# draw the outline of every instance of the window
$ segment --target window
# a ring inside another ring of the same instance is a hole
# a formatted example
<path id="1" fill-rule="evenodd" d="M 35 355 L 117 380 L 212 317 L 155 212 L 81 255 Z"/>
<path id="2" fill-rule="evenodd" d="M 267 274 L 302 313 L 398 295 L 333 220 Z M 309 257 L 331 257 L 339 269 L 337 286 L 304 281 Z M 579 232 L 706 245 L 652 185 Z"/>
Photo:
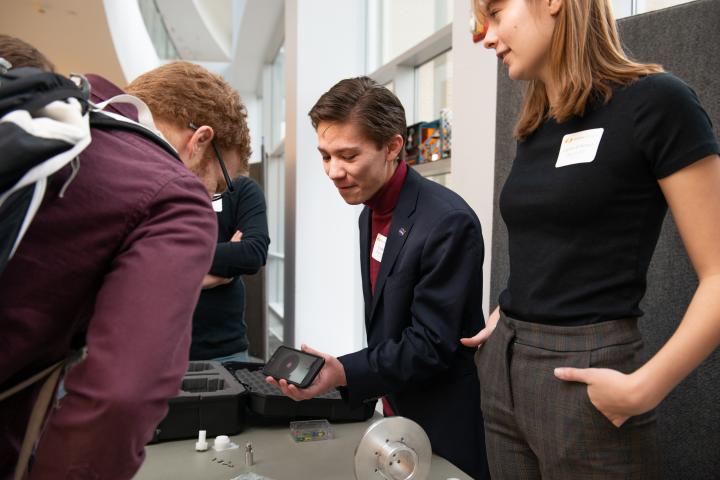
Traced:
<path id="1" fill-rule="evenodd" d="M 268 224 L 271 241 L 266 270 L 268 309 L 268 336 L 269 352 L 273 351 L 284 341 L 284 216 L 285 188 L 284 157 L 282 153 L 273 152 L 269 157 L 267 162 Z"/>
<path id="2" fill-rule="evenodd" d="M 138 4 L 147 30 L 157 54 L 160 59 L 178 59 L 180 58 L 176 48 L 166 28 L 162 15 L 157 7 L 156 0 L 139 0 Z"/>
<path id="3" fill-rule="evenodd" d="M 451 169 L 451 137 L 450 133 L 451 119 L 453 58 L 452 39 L 453 0 L 368 0 L 368 69 L 373 70 L 372 77 L 395 93 L 404 105 L 408 124 L 438 122 L 408 131 L 409 146 L 406 150 L 408 163 L 422 175 L 447 186 Z"/>
<path id="4" fill-rule="evenodd" d="M 452 95 L 452 50 L 450 50 L 419 66 L 415 70 L 416 101 L 415 116 L 415 122 L 424 121 L 431 121 L 440 118 L 441 110 L 450 107 Z"/>
<path id="5" fill-rule="evenodd" d="M 443 118 L 449 121 L 453 115 L 447 110 L 451 107 L 452 95 L 452 63 L 453 55 L 451 49 L 424 63 L 415 68 L 415 122 L 429 122 Z M 445 186 L 449 186 L 449 174 L 450 170 L 449 159 L 441 160 L 439 159 L 431 164 L 421 164 L 414 166 L 422 175 Z"/>
<path id="6" fill-rule="evenodd" d="M 453 0 L 368 0 L 368 48 L 373 51 L 369 57 L 368 67 L 371 72 L 391 60 L 420 42 L 451 22 L 453 18 Z"/>
<path id="7" fill-rule="evenodd" d="M 270 92 L 266 92 L 270 101 L 270 131 L 268 136 L 271 146 L 266 165 L 266 187 L 268 207 L 268 224 L 271 241 L 266 268 L 266 275 L 268 334 L 268 342 L 269 352 L 273 352 L 278 346 L 284 343 L 285 322 L 284 307 L 284 288 L 285 232 L 284 228 L 285 192 L 284 144 L 285 128 L 285 50 L 282 46 L 278 51 L 269 70 L 270 79 L 269 84 Z"/>
<path id="8" fill-rule="evenodd" d="M 284 86 L 285 62 L 285 53 L 284 46 L 281 46 L 272 64 L 272 92 L 271 96 L 272 110 L 271 114 L 272 120 L 272 128 L 271 137 L 273 146 L 277 145 L 285 138 L 285 90 Z"/>

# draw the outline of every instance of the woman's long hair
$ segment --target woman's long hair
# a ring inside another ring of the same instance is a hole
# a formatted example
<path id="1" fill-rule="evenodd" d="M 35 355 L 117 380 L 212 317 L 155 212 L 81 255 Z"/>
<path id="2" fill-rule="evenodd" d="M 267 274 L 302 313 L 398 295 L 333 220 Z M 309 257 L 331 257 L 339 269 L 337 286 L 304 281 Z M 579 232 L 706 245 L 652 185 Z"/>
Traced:
<path id="1" fill-rule="evenodd" d="M 612 98 L 614 86 L 630 84 L 641 77 L 664 71 L 661 65 L 638 63 L 628 58 L 622 49 L 610 0 L 564 0 L 553 34 L 548 58 L 549 72 L 558 94 L 557 104 L 550 105 L 545 85 L 541 80 L 528 81 L 526 85 L 522 110 L 514 131 L 515 138 L 521 140 L 533 133 L 548 117 L 553 117 L 560 123 L 574 116 L 582 116 L 588 103 L 593 98 L 602 99 L 606 104 Z M 472 0 L 477 15 L 483 14 L 487 0 Z"/>

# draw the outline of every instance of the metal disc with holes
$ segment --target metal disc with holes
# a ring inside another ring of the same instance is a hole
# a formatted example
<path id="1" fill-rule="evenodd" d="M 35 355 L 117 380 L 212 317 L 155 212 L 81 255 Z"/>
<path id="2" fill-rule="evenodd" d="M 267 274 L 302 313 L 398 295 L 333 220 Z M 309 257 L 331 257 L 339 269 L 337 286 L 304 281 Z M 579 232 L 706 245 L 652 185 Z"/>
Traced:
<path id="1" fill-rule="evenodd" d="M 426 480 L 429 476 L 432 453 L 430 441 L 426 433 L 418 424 L 411 420 L 403 417 L 389 417 L 375 422 L 366 430 L 355 452 L 355 475 L 357 480 Z"/>

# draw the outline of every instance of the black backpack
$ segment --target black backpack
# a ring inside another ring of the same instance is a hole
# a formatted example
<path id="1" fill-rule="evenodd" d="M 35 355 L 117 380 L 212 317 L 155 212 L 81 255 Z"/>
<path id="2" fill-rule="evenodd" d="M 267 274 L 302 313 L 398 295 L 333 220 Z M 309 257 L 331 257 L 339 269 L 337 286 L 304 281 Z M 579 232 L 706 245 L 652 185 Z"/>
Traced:
<path id="1" fill-rule="evenodd" d="M 73 174 L 80 168 L 78 156 L 91 142 L 90 128 L 127 130 L 134 132 L 154 142 L 179 161 L 177 153 L 166 141 L 143 126 L 131 120 L 96 110 L 90 101 L 89 83 L 81 76 L 66 77 L 34 68 L 21 68 L 9 69 L 7 62 L 0 58 L 0 275 L 16 250 L 42 202 L 48 178 L 68 164 L 72 164 Z M 62 198 L 67 185 L 75 178 L 72 174 L 60 193 Z"/>

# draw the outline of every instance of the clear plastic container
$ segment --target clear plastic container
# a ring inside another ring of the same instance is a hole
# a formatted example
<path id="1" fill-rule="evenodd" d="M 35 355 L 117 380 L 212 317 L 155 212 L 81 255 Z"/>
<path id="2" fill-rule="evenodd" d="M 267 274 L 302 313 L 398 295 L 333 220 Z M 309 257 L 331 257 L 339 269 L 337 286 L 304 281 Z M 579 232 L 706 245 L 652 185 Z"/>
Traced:
<path id="1" fill-rule="evenodd" d="M 309 421 L 298 421 L 290 422 L 290 433 L 295 442 L 306 442 L 332 439 L 334 436 L 333 430 L 330 424 L 327 420 L 311 420 Z"/>

